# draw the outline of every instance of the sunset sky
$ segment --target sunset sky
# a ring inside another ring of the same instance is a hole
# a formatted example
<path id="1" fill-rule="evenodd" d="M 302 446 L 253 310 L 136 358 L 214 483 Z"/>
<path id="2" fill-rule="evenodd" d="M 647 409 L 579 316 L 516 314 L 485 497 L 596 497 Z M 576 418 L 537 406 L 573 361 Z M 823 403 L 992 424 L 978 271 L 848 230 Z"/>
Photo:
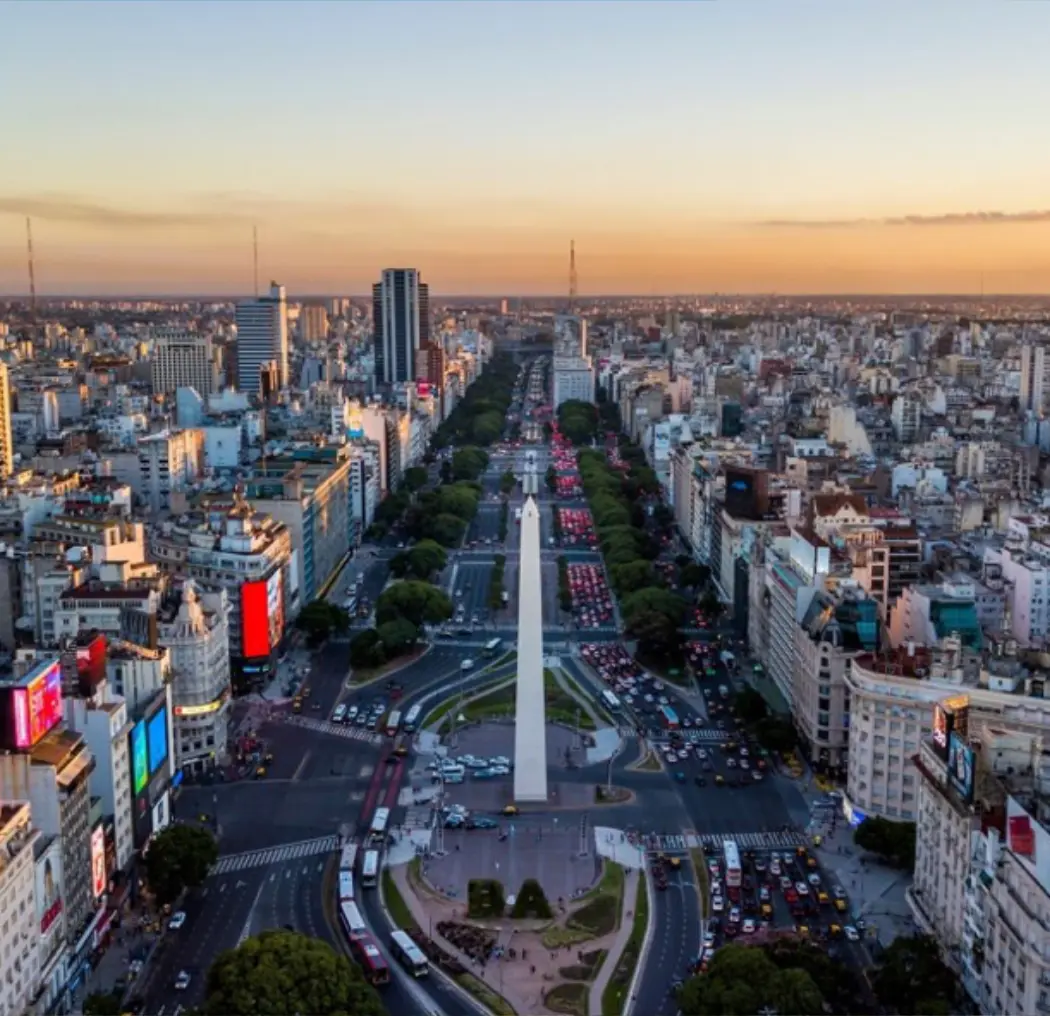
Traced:
<path id="1" fill-rule="evenodd" d="M 83 2 L 3 3 L 4 60 L 0 62 L 0 294 L 26 293 L 25 215 L 32 216 L 39 291 L 45 294 L 246 293 L 251 287 L 251 230 L 259 225 L 261 277 L 280 279 L 292 293 L 365 293 L 384 266 L 417 266 L 436 293 L 552 293 L 566 289 L 569 240 L 576 240 L 581 294 L 686 292 L 977 292 L 1039 292 L 1050 291 L 1050 81 L 1046 57 L 1050 4 L 912 0 L 657 2 L 273 3 Z"/>

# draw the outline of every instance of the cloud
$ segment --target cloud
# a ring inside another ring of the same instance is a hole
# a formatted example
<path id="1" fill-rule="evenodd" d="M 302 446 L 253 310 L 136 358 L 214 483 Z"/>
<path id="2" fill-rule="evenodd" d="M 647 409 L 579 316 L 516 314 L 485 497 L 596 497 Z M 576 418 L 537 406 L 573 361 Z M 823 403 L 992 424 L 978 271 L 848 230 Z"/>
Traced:
<path id="1" fill-rule="evenodd" d="M 936 215 L 910 215 L 899 217 L 809 220 L 795 220 L 785 219 L 760 221 L 758 225 L 765 228 L 838 229 L 854 227 L 875 226 L 892 227 L 915 226 L 994 225 L 1001 224 L 1050 222 L 1050 210 L 1034 210 L 1017 212 L 982 211 Z"/>
<path id="2" fill-rule="evenodd" d="M 190 210 L 153 211 L 114 207 L 66 195 L 0 196 L 0 214 L 18 215 L 46 220 L 95 226 L 116 229 L 199 227 L 220 225 L 246 221 L 237 212 Z"/>

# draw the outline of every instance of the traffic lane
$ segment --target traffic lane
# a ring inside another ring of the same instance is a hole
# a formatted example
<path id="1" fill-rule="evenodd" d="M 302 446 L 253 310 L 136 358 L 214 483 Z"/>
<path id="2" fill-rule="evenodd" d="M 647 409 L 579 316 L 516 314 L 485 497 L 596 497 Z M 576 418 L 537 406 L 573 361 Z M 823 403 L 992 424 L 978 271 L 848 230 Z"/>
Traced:
<path id="1" fill-rule="evenodd" d="M 488 614 L 488 600 L 491 575 L 494 565 L 492 560 L 480 560 L 475 559 L 468 561 L 461 561 L 457 572 L 455 588 L 453 592 L 453 601 L 458 614 L 462 609 L 464 619 L 462 623 L 470 623 L 473 617 L 478 622 L 485 620 Z"/>
<path id="2" fill-rule="evenodd" d="M 320 923 L 312 901 L 321 902 L 325 862 L 324 858 L 309 858 L 272 866 L 264 883 L 264 888 L 253 916 L 251 935 L 259 934 L 262 930 L 287 928 L 331 943 L 331 934 L 322 912 Z"/>
<path id="3" fill-rule="evenodd" d="M 147 1003 L 144 1012 L 154 1012 L 180 1004 L 188 1009 L 197 1008 L 204 1000 L 208 969 L 221 952 L 236 947 L 242 935 L 263 882 L 263 872 L 256 871 L 208 879 L 202 888 L 188 897 L 184 905 L 187 920 L 179 931 L 166 933 L 164 944 L 147 973 L 144 996 Z M 185 991 L 174 990 L 175 979 L 182 970 L 191 975 L 191 983 Z"/>
<path id="4" fill-rule="evenodd" d="M 689 816 L 691 823 L 698 833 L 720 834 L 771 831 L 777 831 L 789 824 L 789 815 L 775 790 L 765 781 L 740 787 L 717 786 L 710 773 L 702 773 L 707 782 L 705 787 L 696 787 L 693 775 L 687 774 L 686 783 L 676 783 L 682 804 Z"/>
<path id="5" fill-rule="evenodd" d="M 396 928 L 381 905 L 378 892 L 366 890 L 358 894 L 357 903 L 367 924 L 371 930 L 390 967 L 391 981 L 382 991 L 384 1004 L 388 1012 L 397 1015 L 415 1013 L 424 1016 L 435 1009 L 449 1016 L 477 1016 L 477 1011 L 434 969 L 425 981 L 415 981 L 389 952 L 389 933 Z M 430 1005 L 421 1004 L 421 995 L 433 1000 Z"/>
<path id="6" fill-rule="evenodd" d="M 672 883 L 669 877 L 667 889 L 662 891 L 653 887 L 650 894 L 650 908 L 654 922 L 654 930 L 642 975 L 639 982 L 636 1007 L 650 1016 L 673 1016 L 679 1011 L 673 988 L 674 981 L 685 979 L 690 962 L 695 959 L 700 941 L 696 894 Z"/>

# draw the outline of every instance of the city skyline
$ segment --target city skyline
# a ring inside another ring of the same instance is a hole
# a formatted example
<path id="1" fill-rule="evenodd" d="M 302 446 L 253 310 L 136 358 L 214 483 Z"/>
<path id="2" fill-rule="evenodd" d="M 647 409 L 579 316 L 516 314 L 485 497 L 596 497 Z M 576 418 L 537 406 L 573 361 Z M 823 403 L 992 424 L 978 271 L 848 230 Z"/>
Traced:
<path id="1" fill-rule="evenodd" d="M 568 288 L 568 240 L 576 239 L 581 294 L 762 293 L 1032 293 L 1050 290 L 1050 203 L 1041 169 L 1050 159 L 1050 144 L 1035 127 L 1050 97 L 1038 47 L 1050 20 L 1045 5 L 810 3 L 764 9 L 761 23 L 733 4 L 78 4 L 45 22 L 47 5 L 14 3 L 4 7 L 11 39 L 47 39 L 47 47 L 15 45 L 0 73 L 0 87 L 20 97 L 6 128 L 11 158 L 0 163 L 0 294 L 27 292 L 24 218 L 32 217 L 40 295 L 252 294 L 252 226 L 259 227 L 260 278 L 277 278 L 291 292 L 368 292 L 379 270 L 418 267 L 438 295 L 554 294 Z"/>

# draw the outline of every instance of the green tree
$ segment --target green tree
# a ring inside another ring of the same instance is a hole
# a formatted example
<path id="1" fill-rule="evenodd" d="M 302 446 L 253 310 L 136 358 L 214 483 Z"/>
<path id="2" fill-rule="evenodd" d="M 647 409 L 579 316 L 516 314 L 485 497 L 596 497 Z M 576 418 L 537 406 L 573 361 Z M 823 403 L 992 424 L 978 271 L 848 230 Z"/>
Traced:
<path id="1" fill-rule="evenodd" d="M 598 429 L 598 410 L 593 404 L 576 400 L 569 400 L 558 407 L 557 413 L 559 428 L 562 434 L 575 445 L 587 444 L 596 438 Z"/>
<path id="2" fill-rule="evenodd" d="M 408 491 L 415 492 L 421 489 L 426 485 L 428 478 L 427 470 L 420 466 L 412 466 L 405 470 L 402 476 L 402 483 Z"/>
<path id="3" fill-rule="evenodd" d="M 477 919 L 503 917 L 506 907 L 503 885 L 498 880 L 490 879 L 470 879 L 468 883 L 468 916 Z"/>
<path id="4" fill-rule="evenodd" d="M 314 600 L 301 610 L 296 620 L 296 627 L 305 632 L 309 643 L 314 646 L 319 645 L 332 634 L 343 634 L 349 630 L 349 616 L 345 610 L 324 600 Z"/>
<path id="5" fill-rule="evenodd" d="M 447 513 L 440 513 L 427 520 L 425 526 L 427 537 L 446 547 L 455 547 L 459 545 L 467 528 L 468 523 L 458 516 Z"/>
<path id="6" fill-rule="evenodd" d="M 385 1010 L 375 989 L 365 981 L 360 969 L 321 940 L 285 930 L 272 930 L 248 939 L 235 949 L 222 953 L 209 970 L 203 1012 L 209 1016 L 281 1016 L 353 1014 L 357 1016 L 385 1016 Z"/>
<path id="7" fill-rule="evenodd" d="M 440 623 L 452 616 L 453 610 L 451 602 L 444 592 L 426 582 L 407 580 L 392 584 L 380 596 L 376 604 L 376 621 L 379 626 L 404 617 L 415 626 Z"/>
<path id="8" fill-rule="evenodd" d="M 387 660 L 393 658 L 412 650 L 418 641 L 420 633 L 416 625 L 405 618 L 396 618 L 380 625 L 376 630 Z"/>
<path id="9" fill-rule="evenodd" d="M 899 868 L 910 869 L 914 868 L 916 844 L 916 824 L 908 822 L 898 822 L 878 817 L 872 817 L 861 823 L 854 832 L 854 842 L 862 849 L 878 855 L 884 861 Z"/>
<path id="10" fill-rule="evenodd" d="M 202 884 L 219 856 L 215 837 L 203 827 L 184 825 L 172 825 L 161 831 L 151 842 L 145 859 L 147 881 L 157 901 L 162 904 L 169 904 L 175 901 L 186 888 L 194 888 Z"/>
<path id="11" fill-rule="evenodd" d="M 516 919 L 533 918 L 550 919 L 553 915 L 548 901 L 539 883 L 534 879 L 526 879 L 517 895 L 511 911 L 512 917 Z"/>
<path id="12" fill-rule="evenodd" d="M 110 992 L 93 992 L 85 998 L 82 1009 L 84 1016 L 118 1016 L 125 1011 L 121 994 L 116 991 Z"/>
<path id="13" fill-rule="evenodd" d="M 797 733 L 790 720 L 782 719 L 778 717 L 767 717 L 754 725 L 754 733 L 759 742 L 768 750 L 772 752 L 783 752 L 793 750 L 798 742 Z"/>
<path id="14" fill-rule="evenodd" d="M 616 591 L 622 595 L 653 585 L 656 578 L 654 570 L 649 562 L 642 560 L 637 560 L 630 563 L 622 564 L 611 568 L 611 578 Z"/>
<path id="15" fill-rule="evenodd" d="M 507 470 L 501 475 L 500 482 L 500 489 L 503 494 L 506 495 L 513 491 L 517 484 L 517 478 L 512 470 Z"/>
<path id="16" fill-rule="evenodd" d="M 440 480 L 444 484 L 450 484 L 453 480 L 453 468 L 450 460 L 446 459 L 442 462 L 439 471 Z"/>
<path id="17" fill-rule="evenodd" d="M 455 450 L 452 459 L 452 473 L 455 480 L 475 480 L 486 470 L 488 463 L 488 455 L 479 449 L 469 446 Z"/>
<path id="18" fill-rule="evenodd" d="M 687 605 L 681 597 L 664 589 L 656 588 L 649 588 L 640 590 L 625 597 L 621 605 L 624 616 L 628 620 L 639 611 L 648 610 L 663 614 L 677 627 L 683 621 Z"/>
<path id="19" fill-rule="evenodd" d="M 711 572 L 708 566 L 693 562 L 689 562 L 681 567 L 680 581 L 683 586 L 698 589 L 705 587 L 709 581 Z"/>
<path id="20" fill-rule="evenodd" d="M 744 688 L 734 696 L 733 705 L 737 714 L 746 725 L 756 723 L 766 718 L 768 714 L 768 707 L 762 696 L 752 688 Z"/>
<path id="21" fill-rule="evenodd" d="M 551 492 L 554 492 L 557 488 L 557 471 L 553 465 L 547 467 L 545 478 L 546 485 Z"/>
<path id="22" fill-rule="evenodd" d="M 427 510 L 429 514 L 450 514 L 469 522 L 476 514 L 479 498 L 478 491 L 472 486 L 466 483 L 458 482 L 441 488 L 432 498 L 427 500 Z"/>
<path id="23" fill-rule="evenodd" d="M 674 660 L 680 655 L 682 638 L 674 622 L 665 614 L 655 610 L 643 609 L 632 614 L 626 625 L 627 633 L 638 642 L 638 654 L 649 659 L 665 661 Z"/>
<path id="24" fill-rule="evenodd" d="M 702 612 L 710 618 L 717 618 L 723 612 L 724 607 L 714 590 L 708 587 L 699 601 L 699 606 Z"/>
<path id="25" fill-rule="evenodd" d="M 712 960 L 706 973 L 687 980 L 678 992 L 678 1007 L 692 1016 L 733 1016 L 756 1013 L 770 1009 L 786 1015 L 819 1016 L 823 1013 L 823 998 L 813 979 L 802 969 L 780 970 L 760 948 L 731 944 L 720 948 Z"/>
<path id="26" fill-rule="evenodd" d="M 427 580 L 435 573 L 442 570 L 446 566 L 447 556 L 445 549 L 436 541 L 429 539 L 423 539 L 414 544 L 411 548 L 396 555 L 390 562 L 390 571 L 397 577 L 409 576 L 420 579 Z"/>
<path id="27" fill-rule="evenodd" d="M 958 984 L 955 977 L 942 961 L 936 939 L 920 935 L 896 939 L 882 954 L 878 968 L 872 980 L 872 988 L 880 1003 L 894 1011 L 937 1016 L 955 1011 L 953 1007 L 958 995 Z"/>
<path id="28" fill-rule="evenodd" d="M 370 668 L 380 666 L 387 661 L 383 644 L 379 635 L 375 629 L 369 629 L 358 633 L 351 641 L 349 652 L 351 666 L 357 668 Z"/>
<path id="29" fill-rule="evenodd" d="M 487 446 L 498 440 L 503 430 L 504 418 L 499 412 L 489 411 L 475 417 L 472 424 L 471 437 L 478 445 Z"/>

